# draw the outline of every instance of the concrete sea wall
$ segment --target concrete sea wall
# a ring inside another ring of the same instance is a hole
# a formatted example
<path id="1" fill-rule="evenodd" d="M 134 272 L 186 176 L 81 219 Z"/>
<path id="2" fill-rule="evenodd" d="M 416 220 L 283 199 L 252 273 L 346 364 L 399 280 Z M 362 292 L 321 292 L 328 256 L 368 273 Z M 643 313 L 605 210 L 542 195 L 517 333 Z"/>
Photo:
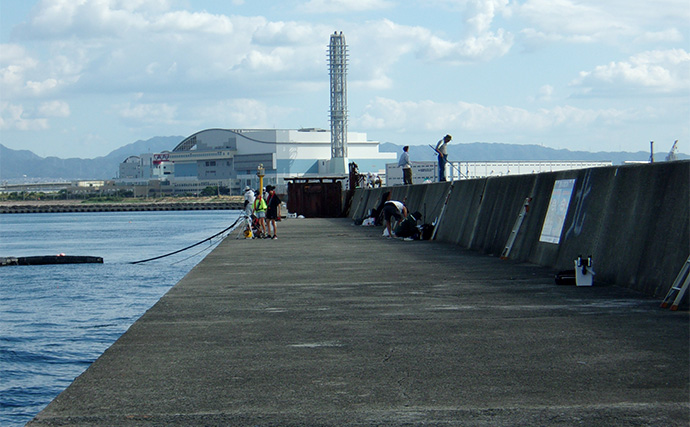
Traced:
<path id="1" fill-rule="evenodd" d="M 530 198 L 529 208 L 517 233 L 508 258 L 563 270 L 573 268 L 573 261 L 579 256 L 592 256 L 595 281 L 627 287 L 654 297 L 661 297 L 665 295 L 690 254 L 690 160 L 649 164 L 617 166 L 526 175 L 498 177 L 408 186 L 356 190 L 348 213 L 352 219 L 366 217 L 369 210 L 376 207 L 385 192 L 391 191 L 393 200 L 405 200 L 411 212 L 418 211 L 424 215 L 423 223 L 433 223 L 440 215 L 447 197 L 447 206 L 438 224 L 436 239 L 495 256 L 501 256 L 526 199 Z M 541 238 L 554 187 L 557 182 L 570 185 L 573 193 L 562 193 L 563 218 L 552 223 L 562 227 L 549 242 Z"/>

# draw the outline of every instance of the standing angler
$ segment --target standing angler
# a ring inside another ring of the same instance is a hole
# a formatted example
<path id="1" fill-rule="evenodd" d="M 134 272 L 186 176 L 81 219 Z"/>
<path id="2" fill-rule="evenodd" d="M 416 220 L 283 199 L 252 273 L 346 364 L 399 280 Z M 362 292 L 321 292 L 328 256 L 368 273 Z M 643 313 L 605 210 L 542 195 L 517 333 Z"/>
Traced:
<path id="1" fill-rule="evenodd" d="M 441 140 L 439 140 L 435 148 L 435 149 L 438 154 L 439 181 L 440 182 L 446 181 L 445 171 L 445 167 L 447 162 L 447 144 L 452 140 L 452 136 L 448 134 L 444 136 Z"/>
<path id="2" fill-rule="evenodd" d="M 403 185 L 412 185 L 412 171 L 411 164 L 408 151 L 410 146 L 403 146 L 403 152 L 400 157 L 398 165 L 400 167 L 402 167 L 403 175 Z"/>

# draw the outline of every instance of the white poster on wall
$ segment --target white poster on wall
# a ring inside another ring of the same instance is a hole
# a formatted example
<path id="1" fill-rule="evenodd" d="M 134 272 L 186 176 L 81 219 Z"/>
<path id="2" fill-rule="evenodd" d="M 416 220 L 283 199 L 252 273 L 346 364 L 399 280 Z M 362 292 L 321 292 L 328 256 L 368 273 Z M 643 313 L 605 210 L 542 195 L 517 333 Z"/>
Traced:
<path id="1" fill-rule="evenodd" d="M 559 244 L 560 240 L 560 236 L 564 225 L 572 193 L 576 179 L 568 179 L 566 180 L 558 180 L 555 182 L 546 216 L 544 222 L 540 238 L 540 242 Z"/>

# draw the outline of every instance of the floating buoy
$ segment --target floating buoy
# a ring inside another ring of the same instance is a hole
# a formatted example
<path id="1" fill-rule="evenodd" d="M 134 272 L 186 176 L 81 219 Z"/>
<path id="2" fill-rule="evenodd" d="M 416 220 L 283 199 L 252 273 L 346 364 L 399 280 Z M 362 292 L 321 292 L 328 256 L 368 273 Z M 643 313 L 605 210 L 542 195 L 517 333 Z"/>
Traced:
<path id="1" fill-rule="evenodd" d="M 87 256 L 69 256 L 62 253 L 58 255 L 38 256 L 16 257 L 0 257 L 0 266 L 19 265 L 40 265 L 63 264 L 97 263 L 103 264 L 103 257 Z"/>

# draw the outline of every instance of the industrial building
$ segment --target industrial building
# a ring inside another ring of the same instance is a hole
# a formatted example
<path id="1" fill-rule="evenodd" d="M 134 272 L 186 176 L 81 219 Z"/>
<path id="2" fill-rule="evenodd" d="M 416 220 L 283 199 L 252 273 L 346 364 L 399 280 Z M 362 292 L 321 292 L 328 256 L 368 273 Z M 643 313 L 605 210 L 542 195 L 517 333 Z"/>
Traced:
<path id="1" fill-rule="evenodd" d="M 367 141 L 365 133 L 347 132 L 347 47 L 343 33 L 336 32 L 331 35 L 328 50 L 330 85 L 330 131 L 313 128 L 295 130 L 285 129 L 209 129 L 198 132 L 184 139 L 172 151 L 160 153 L 150 153 L 129 157 L 119 167 L 118 184 L 136 187 L 149 186 L 152 181 L 160 183 L 159 192 L 173 194 L 198 193 L 207 187 L 228 187 L 232 194 L 241 194 L 245 186 L 255 188 L 259 187 L 258 170 L 262 170 L 264 185 L 276 186 L 278 192 L 285 194 L 287 189 L 286 179 L 304 178 L 337 177 L 345 179 L 348 175 L 350 162 L 357 163 L 360 172 L 384 174 L 386 163 L 396 159 L 396 153 L 379 153 L 379 142 Z"/>
<path id="2" fill-rule="evenodd" d="M 320 129 L 310 128 L 297 130 L 281 129 L 209 129 L 198 132 L 186 138 L 170 151 L 128 157 L 119 167 L 118 183 L 122 185 L 147 185 L 152 180 L 160 181 L 170 194 L 197 193 L 210 185 L 230 188 L 231 194 L 240 194 L 245 186 L 258 187 L 257 169 L 261 164 L 265 170 L 264 185 L 275 185 L 279 192 L 285 193 L 287 188 L 285 178 L 306 177 L 319 177 L 332 175 L 334 170 L 342 169 L 331 164 L 331 132 Z M 347 132 L 348 155 L 347 162 L 355 162 L 362 173 L 384 174 L 387 163 L 396 160 L 396 153 L 379 152 L 379 142 L 367 140 L 365 133 Z M 342 177 L 346 173 L 337 173 Z"/>

